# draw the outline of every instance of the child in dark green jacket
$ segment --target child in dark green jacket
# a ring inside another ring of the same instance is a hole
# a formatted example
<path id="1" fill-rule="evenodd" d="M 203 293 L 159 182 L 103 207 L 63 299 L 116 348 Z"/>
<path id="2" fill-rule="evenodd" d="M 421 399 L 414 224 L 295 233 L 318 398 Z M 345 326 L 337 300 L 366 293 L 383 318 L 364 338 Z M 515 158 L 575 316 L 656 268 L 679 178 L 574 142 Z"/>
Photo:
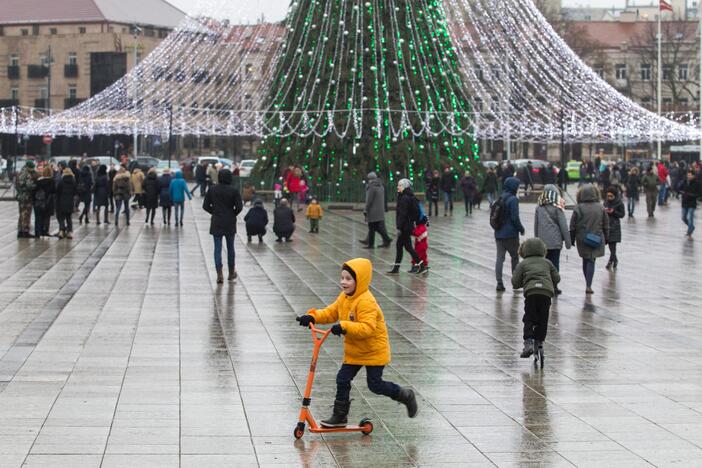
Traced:
<path id="1" fill-rule="evenodd" d="M 523 318 L 524 326 L 524 349 L 521 354 L 521 358 L 527 358 L 536 352 L 541 359 L 543 367 L 543 342 L 546 338 L 550 306 L 557 285 L 560 281 L 559 273 L 553 264 L 545 258 L 547 252 L 546 245 L 538 238 L 532 238 L 527 240 L 520 246 L 519 253 L 524 260 L 516 268 L 512 277 L 512 284 L 515 289 L 524 289 L 525 303 L 525 313 Z"/>

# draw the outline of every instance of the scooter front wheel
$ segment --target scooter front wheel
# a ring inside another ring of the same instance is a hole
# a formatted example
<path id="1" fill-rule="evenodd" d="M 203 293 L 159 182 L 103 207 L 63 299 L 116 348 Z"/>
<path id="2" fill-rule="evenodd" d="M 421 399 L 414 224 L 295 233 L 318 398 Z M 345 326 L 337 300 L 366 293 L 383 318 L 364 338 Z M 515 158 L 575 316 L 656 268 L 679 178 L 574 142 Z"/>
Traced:
<path id="1" fill-rule="evenodd" d="M 366 435 L 370 435 L 372 432 L 374 427 L 372 423 L 369 419 L 368 420 L 367 418 L 360 421 L 359 426 L 362 430 L 362 434 Z"/>
<path id="2" fill-rule="evenodd" d="M 303 437 L 304 433 L 304 428 L 296 427 L 295 428 L 293 432 L 295 438 L 299 440 L 300 439 Z"/>

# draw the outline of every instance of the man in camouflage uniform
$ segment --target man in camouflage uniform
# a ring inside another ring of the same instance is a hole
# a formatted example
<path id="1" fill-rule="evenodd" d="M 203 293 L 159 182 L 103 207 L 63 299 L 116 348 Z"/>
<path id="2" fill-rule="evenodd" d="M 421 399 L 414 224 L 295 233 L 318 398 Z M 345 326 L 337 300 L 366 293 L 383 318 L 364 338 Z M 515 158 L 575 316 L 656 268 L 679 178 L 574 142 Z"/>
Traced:
<path id="1" fill-rule="evenodd" d="M 16 188 L 19 207 L 18 238 L 31 238 L 35 236 L 30 234 L 31 216 L 33 208 L 33 204 L 36 187 L 36 177 L 35 166 L 32 161 L 28 161 L 25 166 L 19 174 L 17 178 Z"/>

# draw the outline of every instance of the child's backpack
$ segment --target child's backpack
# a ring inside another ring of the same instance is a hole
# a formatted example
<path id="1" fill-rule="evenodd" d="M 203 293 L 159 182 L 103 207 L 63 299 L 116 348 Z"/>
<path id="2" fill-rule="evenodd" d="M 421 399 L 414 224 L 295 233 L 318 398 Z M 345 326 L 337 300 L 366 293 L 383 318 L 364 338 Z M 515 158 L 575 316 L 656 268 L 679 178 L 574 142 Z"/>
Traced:
<path id="1" fill-rule="evenodd" d="M 492 228 L 496 231 L 502 228 L 505 222 L 506 212 L 506 206 L 505 201 L 503 197 L 499 197 L 493 204 L 490 211 L 490 224 Z"/>

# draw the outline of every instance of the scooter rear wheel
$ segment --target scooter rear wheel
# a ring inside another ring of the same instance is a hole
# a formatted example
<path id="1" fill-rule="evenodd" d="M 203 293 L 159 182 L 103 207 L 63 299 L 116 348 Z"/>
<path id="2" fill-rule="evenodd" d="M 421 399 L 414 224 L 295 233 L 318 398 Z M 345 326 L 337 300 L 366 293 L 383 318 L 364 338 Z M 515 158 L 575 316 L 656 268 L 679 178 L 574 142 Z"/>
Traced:
<path id="1" fill-rule="evenodd" d="M 374 427 L 372 423 L 369 418 L 368 420 L 367 418 L 360 421 L 359 425 L 362 429 L 362 434 L 366 435 L 370 435 L 372 432 Z"/>
<path id="2" fill-rule="evenodd" d="M 299 440 L 300 439 L 303 437 L 304 433 L 304 429 L 298 428 L 300 427 L 295 427 L 294 431 L 293 433 L 295 438 Z"/>

